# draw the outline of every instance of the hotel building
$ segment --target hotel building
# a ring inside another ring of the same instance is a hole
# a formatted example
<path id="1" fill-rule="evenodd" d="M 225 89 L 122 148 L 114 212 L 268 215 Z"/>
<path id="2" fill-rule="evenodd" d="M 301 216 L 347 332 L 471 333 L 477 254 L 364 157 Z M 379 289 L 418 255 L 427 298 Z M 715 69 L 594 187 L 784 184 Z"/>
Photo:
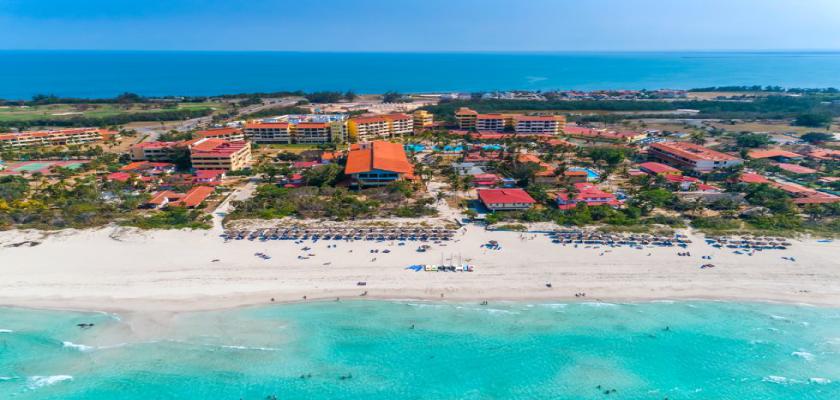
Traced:
<path id="1" fill-rule="evenodd" d="M 0 148 L 16 148 L 37 146 L 64 145 L 75 145 L 95 142 L 119 135 L 118 132 L 95 128 L 79 128 L 77 129 L 69 129 L 25 132 L 0 134 Z"/>
<path id="2" fill-rule="evenodd" d="M 469 108 L 461 107 L 455 114 L 460 129 L 469 131 L 488 132 L 503 132 L 507 131 L 519 134 L 550 134 L 554 135 L 562 133 L 565 127 L 566 120 L 564 116 L 532 116 L 520 114 L 481 114 Z"/>
<path id="3" fill-rule="evenodd" d="M 197 170 L 214 170 L 235 171 L 247 167 L 251 160 L 251 150 L 250 143 L 243 141 L 228 141 L 217 139 L 200 139 L 189 146 L 192 167 Z"/>
<path id="4" fill-rule="evenodd" d="M 346 116 L 342 114 L 310 114 L 306 115 L 288 115 L 245 124 L 245 136 L 256 143 L 265 144 L 291 144 L 295 143 L 306 144 L 315 144 L 335 142 L 340 144 L 347 141 L 347 131 Z"/>
<path id="5" fill-rule="evenodd" d="M 348 120 L 348 134 L 351 141 L 358 142 L 362 142 L 379 138 L 389 138 L 407 135 L 413 133 L 414 125 L 414 118 L 410 115 L 399 113 L 381 115 L 353 117 Z"/>
<path id="6" fill-rule="evenodd" d="M 413 120 L 414 129 L 418 129 L 431 128 L 434 124 L 433 114 L 427 111 L 423 110 L 418 110 L 413 113 Z"/>
<path id="7" fill-rule="evenodd" d="M 694 170 L 698 172 L 709 172 L 718 169 L 741 165 L 744 161 L 737 157 L 688 142 L 661 142 L 652 144 L 648 150 L 648 154 L 653 158 L 673 166 Z"/>

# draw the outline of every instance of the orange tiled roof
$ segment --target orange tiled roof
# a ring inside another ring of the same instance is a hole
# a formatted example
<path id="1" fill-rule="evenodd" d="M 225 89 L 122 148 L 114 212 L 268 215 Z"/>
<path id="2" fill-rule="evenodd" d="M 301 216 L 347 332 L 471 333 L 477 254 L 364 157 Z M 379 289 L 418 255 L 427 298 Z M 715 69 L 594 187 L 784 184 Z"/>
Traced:
<path id="1" fill-rule="evenodd" d="M 748 157 L 753 159 L 772 158 L 776 157 L 793 158 L 799 158 L 803 157 L 800 154 L 779 149 L 772 149 L 768 150 L 753 150 L 748 153 Z"/>
<path id="2" fill-rule="evenodd" d="M 345 174 L 351 174 L 369 172 L 373 170 L 380 170 L 408 174 L 413 173 L 413 167 L 408 160 L 402 145 L 395 143 L 380 141 L 376 141 L 368 143 L 353 145 L 349 153 L 345 170 Z"/>

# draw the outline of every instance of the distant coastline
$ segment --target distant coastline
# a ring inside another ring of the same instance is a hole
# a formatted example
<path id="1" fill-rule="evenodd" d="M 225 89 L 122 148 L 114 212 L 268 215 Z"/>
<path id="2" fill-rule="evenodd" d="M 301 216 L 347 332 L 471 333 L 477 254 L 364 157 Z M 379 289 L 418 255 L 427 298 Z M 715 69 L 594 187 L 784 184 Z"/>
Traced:
<path id="1" fill-rule="evenodd" d="M 417 93 L 507 90 L 686 89 L 699 87 L 737 85 L 776 85 L 786 87 L 840 87 L 840 51 L 768 52 L 561 52 L 391 53 L 180 51 L 72 51 L 1 50 L 4 62 L 0 67 L 0 99 L 28 99 L 37 94 L 52 94 L 64 97 L 97 98 L 112 97 L 124 92 L 131 92 L 146 96 L 215 96 L 220 94 L 284 91 L 352 90 L 358 93 L 380 93 L 391 91 Z"/>

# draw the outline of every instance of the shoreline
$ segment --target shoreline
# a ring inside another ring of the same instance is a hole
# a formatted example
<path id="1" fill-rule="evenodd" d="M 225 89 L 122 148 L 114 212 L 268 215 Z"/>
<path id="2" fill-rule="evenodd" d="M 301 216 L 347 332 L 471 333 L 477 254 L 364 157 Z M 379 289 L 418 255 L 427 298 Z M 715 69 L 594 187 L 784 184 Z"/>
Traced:
<path id="1" fill-rule="evenodd" d="M 0 231 L 0 306 L 40 309 L 136 313 L 207 311 L 305 301 L 330 301 L 339 296 L 342 300 L 493 302 L 564 302 L 593 301 L 616 302 L 684 301 L 770 302 L 823 307 L 840 307 L 840 242 L 821 243 L 813 239 L 795 240 L 788 250 L 767 250 L 751 256 L 734 254 L 730 249 L 715 249 L 689 231 L 693 243 L 687 248 L 575 248 L 552 243 L 546 234 L 490 231 L 470 225 L 457 231 L 452 242 L 434 245 L 424 254 L 415 251 L 422 242 L 405 243 L 362 241 L 327 241 L 295 243 L 291 241 L 222 241 L 218 231 L 139 231 L 119 227 L 54 233 L 31 231 Z M 404 269 L 411 264 L 436 264 L 451 257 L 475 265 L 475 272 L 416 272 Z M 41 241 L 34 247 L 3 247 L 28 240 Z M 503 250 L 489 250 L 481 245 L 497 239 Z M 254 257 L 255 251 L 271 255 L 270 261 Z M 715 263 L 716 268 L 700 269 L 700 264 Z M 677 256 L 679 252 L 691 252 L 691 257 Z M 575 297 L 575 293 L 587 293 L 586 298 Z M 795 262 L 781 258 L 796 257 Z"/>
<path id="2" fill-rule="evenodd" d="M 495 304 L 592 304 L 601 303 L 611 305 L 628 305 L 654 303 L 717 303 L 761 305 L 761 304 L 797 307 L 840 309 L 840 303 L 819 303 L 799 302 L 788 299 L 778 299 L 743 297 L 720 297 L 716 296 L 698 297 L 639 297 L 635 298 L 621 297 L 586 298 L 562 297 L 518 297 L 481 299 L 465 297 L 448 298 L 442 299 L 431 297 L 404 297 L 388 296 L 344 297 L 338 296 L 341 302 L 375 302 L 408 303 L 413 302 L 450 305 L 471 304 L 485 300 L 489 302 L 483 306 L 491 307 Z M 310 303 L 335 303 L 334 297 L 319 297 L 305 300 L 297 299 L 277 299 L 273 302 L 260 302 L 240 299 L 208 307 L 172 308 L 160 307 L 160 303 L 169 302 L 168 300 L 147 300 L 128 301 L 133 307 L 118 306 L 94 307 L 94 300 L 78 302 L 79 306 L 60 306 L 49 301 L 37 300 L 9 303 L 0 298 L 0 308 L 34 311 L 49 311 L 83 313 L 97 313 L 123 315 L 156 313 L 177 314 L 223 311 L 260 307 L 300 305 Z"/>

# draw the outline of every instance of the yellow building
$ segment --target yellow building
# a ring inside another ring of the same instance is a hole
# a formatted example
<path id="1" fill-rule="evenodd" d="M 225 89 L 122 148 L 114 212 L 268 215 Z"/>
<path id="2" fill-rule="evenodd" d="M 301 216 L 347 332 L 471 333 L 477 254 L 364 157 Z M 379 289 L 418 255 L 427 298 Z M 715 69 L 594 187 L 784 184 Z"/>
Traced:
<path id="1" fill-rule="evenodd" d="M 414 125 L 414 118 L 410 115 L 399 113 L 370 116 L 362 116 L 349 119 L 347 125 L 349 138 L 351 142 L 367 141 L 378 138 L 389 138 L 401 136 L 413 133 Z"/>
<path id="2" fill-rule="evenodd" d="M 414 121 L 414 129 L 418 129 L 431 128 L 434 122 L 433 119 L 433 114 L 427 111 L 423 110 L 418 110 L 413 113 Z"/>

